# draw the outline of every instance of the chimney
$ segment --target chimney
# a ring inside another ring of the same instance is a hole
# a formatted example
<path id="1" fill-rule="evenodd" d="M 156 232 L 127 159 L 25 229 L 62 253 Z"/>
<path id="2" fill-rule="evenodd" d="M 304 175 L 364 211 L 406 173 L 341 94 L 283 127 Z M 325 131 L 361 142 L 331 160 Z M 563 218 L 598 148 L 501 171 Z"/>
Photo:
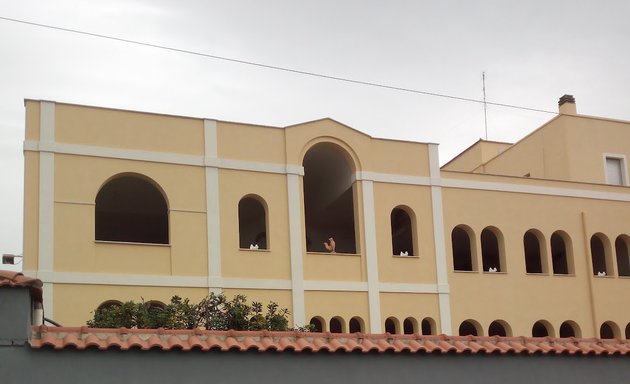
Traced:
<path id="1" fill-rule="evenodd" d="M 575 98 L 571 95 L 565 94 L 560 98 L 558 103 L 559 107 L 559 114 L 577 115 L 576 107 Z"/>

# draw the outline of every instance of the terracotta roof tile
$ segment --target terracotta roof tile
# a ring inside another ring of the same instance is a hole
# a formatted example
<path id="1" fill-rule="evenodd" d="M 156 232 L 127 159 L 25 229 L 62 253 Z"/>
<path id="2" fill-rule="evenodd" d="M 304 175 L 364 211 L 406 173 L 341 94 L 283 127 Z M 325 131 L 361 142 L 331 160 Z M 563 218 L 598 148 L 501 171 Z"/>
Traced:
<path id="1" fill-rule="evenodd" d="M 426 353 L 507 354 L 555 354 L 630 355 L 630 340 L 617 339 L 573 338 L 485 337 L 435 335 L 437 336 L 374 334 L 355 333 L 351 334 L 250 331 L 167 330 L 111 329 L 102 329 L 82 327 L 55 327 L 39 326 L 33 328 L 33 336 L 29 344 L 34 348 L 52 348 L 56 349 L 75 348 L 79 350 L 89 348 L 126 350 L 131 349 L 189 350 L 256 351 L 299 352 L 303 351 L 322 352 L 361 352 Z"/>
<path id="2" fill-rule="evenodd" d="M 24 276 L 22 273 L 13 271 L 0 270 L 0 287 L 4 286 L 15 287 L 29 287 L 34 301 L 42 302 L 42 284 L 41 280 L 34 278 Z"/>

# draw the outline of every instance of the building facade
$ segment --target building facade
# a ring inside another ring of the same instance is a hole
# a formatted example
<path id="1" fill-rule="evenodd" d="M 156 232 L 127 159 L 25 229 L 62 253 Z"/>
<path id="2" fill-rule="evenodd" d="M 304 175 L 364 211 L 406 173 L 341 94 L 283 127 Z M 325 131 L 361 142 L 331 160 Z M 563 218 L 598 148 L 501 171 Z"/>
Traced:
<path id="1" fill-rule="evenodd" d="M 624 303 L 630 284 L 630 193 L 626 165 L 630 149 L 630 122 L 578 115 L 572 97 L 561 98 L 559 115 L 515 144 L 479 141 L 440 169 L 437 144 L 375 139 L 328 118 L 282 128 L 30 100 L 26 100 L 24 248 L 24 272 L 43 281 L 45 316 L 67 325 L 83 324 L 99 304 L 114 300 L 153 300 L 165 302 L 175 294 L 198 301 L 210 292 L 247 295 L 252 301 L 275 301 L 291 311 L 293 325 L 313 324 L 322 331 L 341 332 L 561 336 L 621 338 L 630 336 L 630 308 Z"/>

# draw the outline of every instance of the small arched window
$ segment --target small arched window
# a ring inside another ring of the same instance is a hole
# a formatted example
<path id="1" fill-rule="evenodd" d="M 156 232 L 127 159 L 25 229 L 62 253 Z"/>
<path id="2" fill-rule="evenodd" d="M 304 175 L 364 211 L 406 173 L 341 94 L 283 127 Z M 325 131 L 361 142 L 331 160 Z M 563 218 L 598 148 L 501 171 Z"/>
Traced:
<path id="1" fill-rule="evenodd" d="M 141 175 L 131 174 L 124 175 L 115 177 L 103 185 L 96 196 L 95 213 L 95 239 L 101 241 L 131 242 L 165 244 L 169 244 L 169 231 L 168 208 L 167 202 L 163 194 L 153 181 Z"/>
<path id="2" fill-rule="evenodd" d="M 436 334 L 436 326 L 435 322 L 432 318 L 428 317 L 423 319 L 421 323 L 421 327 L 422 335 L 432 335 Z"/>
<path id="3" fill-rule="evenodd" d="M 625 337 L 626 339 L 630 339 L 630 323 L 628 323 L 625 328 Z"/>
<path id="4" fill-rule="evenodd" d="M 619 327 L 615 323 L 611 321 L 608 321 L 603 323 L 600 327 L 600 338 L 603 339 L 609 339 L 620 338 L 620 332 Z"/>
<path id="5" fill-rule="evenodd" d="M 504 272 L 505 268 L 502 249 L 502 237 L 500 231 L 495 228 L 487 227 L 482 231 L 481 236 L 482 262 L 484 271 Z"/>
<path id="6" fill-rule="evenodd" d="M 479 323 L 474 320 L 469 319 L 462 322 L 459 327 L 458 332 L 459 336 L 482 336 L 481 327 Z"/>
<path id="7" fill-rule="evenodd" d="M 414 232 L 413 213 L 409 214 L 410 208 L 397 207 L 392 210 L 390 217 L 393 255 L 408 256 L 414 256 Z"/>
<path id="8" fill-rule="evenodd" d="M 549 322 L 544 320 L 539 320 L 533 325 L 532 330 L 532 336 L 535 337 L 541 337 L 554 336 L 554 333 L 553 328 Z"/>
<path id="9" fill-rule="evenodd" d="M 313 332 L 324 332 L 324 327 L 325 321 L 320 317 L 317 316 L 312 318 L 311 319 L 309 323 L 312 328 Z"/>
<path id="10" fill-rule="evenodd" d="M 355 317 L 350 318 L 349 327 L 349 332 L 352 333 L 360 332 L 364 332 L 364 324 L 363 320 L 359 317 Z"/>
<path id="11" fill-rule="evenodd" d="M 526 273 L 547 273 L 547 261 L 545 256 L 544 239 L 542 235 L 539 231 L 530 228 L 524 235 L 523 239 L 526 269 Z"/>
<path id="12" fill-rule="evenodd" d="M 618 272 L 619 276 L 630 276 L 630 266 L 629 241 L 629 237 L 625 235 L 622 235 L 617 237 L 615 244 L 616 255 Z"/>
<path id="13" fill-rule="evenodd" d="M 553 274 L 573 274 L 572 250 L 570 238 L 567 234 L 561 231 L 557 231 L 552 234 L 550 241 L 552 257 Z"/>
<path id="14" fill-rule="evenodd" d="M 471 241 L 474 237 L 470 228 L 462 225 L 457 225 L 452 231 L 451 235 L 453 258 L 453 262 L 454 270 L 459 271 L 474 271 L 476 268 L 473 258 L 473 245 Z"/>
<path id="15" fill-rule="evenodd" d="M 385 332 L 387 333 L 394 334 L 398 334 L 399 332 L 399 324 L 398 319 L 397 319 L 393 317 L 390 317 L 386 319 L 385 324 Z"/>
<path id="16" fill-rule="evenodd" d="M 593 272 L 594 276 L 604 276 L 613 274 L 612 265 L 612 259 L 611 255 L 610 244 L 607 237 L 600 233 L 592 235 L 590 242 L 592 262 Z"/>
<path id="17" fill-rule="evenodd" d="M 338 316 L 334 317 L 330 320 L 330 332 L 333 333 L 344 333 L 345 331 L 345 323 L 344 321 L 341 317 Z"/>
<path id="18" fill-rule="evenodd" d="M 559 334 L 560 338 L 579 337 L 581 337 L 581 332 L 579 327 L 576 322 L 570 321 L 566 321 L 561 324 L 559 331 Z"/>
<path id="19" fill-rule="evenodd" d="M 403 325 L 403 333 L 406 334 L 412 334 L 417 333 L 418 329 L 418 327 L 416 319 L 409 317 L 404 320 Z"/>
<path id="20" fill-rule="evenodd" d="M 260 196 L 249 195 L 244 197 L 239 201 L 238 208 L 239 230 L 239 247 L 245 249 L 267 249 L 268 245 L 267 228 L 268 228 L 267 221 L 266 207 L 264 201 Z"/>
<path id="21" fill-rule="evenodd" d="M 488 329 L 488 335 L 491 336 L 500 336 L 502 337 L 511 336 L 511 329 L 510 327 L 505 321 L 501 320 L 494 320 L 490 325 Z"/>

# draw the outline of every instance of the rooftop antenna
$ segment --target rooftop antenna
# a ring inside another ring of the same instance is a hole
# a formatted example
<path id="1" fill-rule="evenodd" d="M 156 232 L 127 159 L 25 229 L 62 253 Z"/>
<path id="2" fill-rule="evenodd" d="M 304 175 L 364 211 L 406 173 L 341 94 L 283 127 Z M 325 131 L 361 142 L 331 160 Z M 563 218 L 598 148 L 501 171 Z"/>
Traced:
<path id="1" fill-rule="evenodd" d="M 486 99 L 485 78 L 485 71 L 483 71 L 482 74 L 482 83 L 483 97 L 484 115 L 485 135 L 486 142 L 488 139 L 487 118 L 487 104 Z"/>

